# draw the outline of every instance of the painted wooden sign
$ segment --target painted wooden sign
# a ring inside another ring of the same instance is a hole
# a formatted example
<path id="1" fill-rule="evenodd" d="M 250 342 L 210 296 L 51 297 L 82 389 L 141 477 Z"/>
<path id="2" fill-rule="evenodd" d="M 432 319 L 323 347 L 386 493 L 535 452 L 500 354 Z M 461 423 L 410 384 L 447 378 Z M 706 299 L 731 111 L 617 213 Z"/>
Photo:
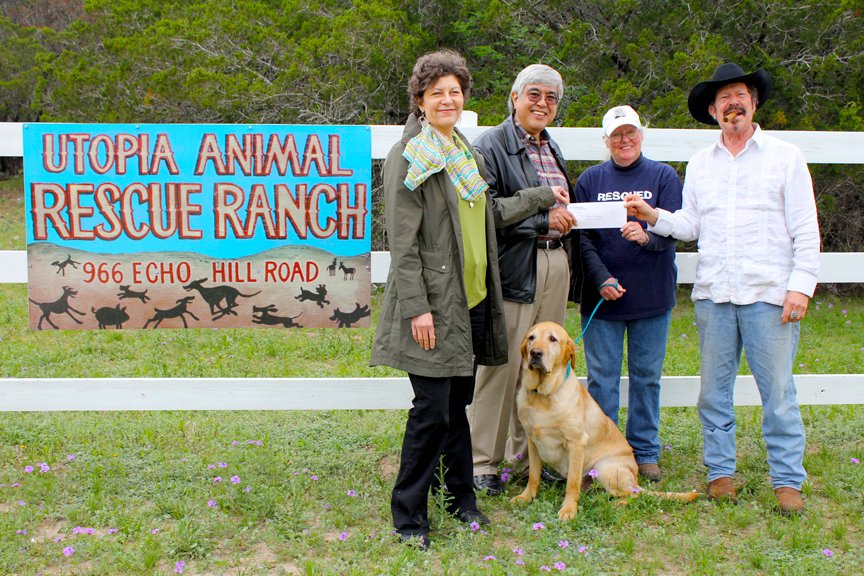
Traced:
<path id="1" fill-rule="evenodd" d="M 249 326 L 306 327 L 369 326 L 371 227 L 371 135 L 366 126 L 250 125 L 177 125 L 25 124 L 24 129 L 25 193 L 30 312 L 30 324 L 33 329 L 208 328 Z"/>

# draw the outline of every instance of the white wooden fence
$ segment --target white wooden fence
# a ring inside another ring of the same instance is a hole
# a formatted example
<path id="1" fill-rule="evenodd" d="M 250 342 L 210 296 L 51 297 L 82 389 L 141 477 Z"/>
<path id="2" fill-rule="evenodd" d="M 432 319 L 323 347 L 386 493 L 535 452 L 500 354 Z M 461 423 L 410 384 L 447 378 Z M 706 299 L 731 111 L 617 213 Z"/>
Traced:
<path id="1" fill-rule="evenodd" d="M 345 409 L 403 409 L 410 406 L 412 394 L 407 378 L 121 378 L 94 379 L 31 378 L 0 378 L 0 411 L 121 410 L 270 410 Z M 805 132 L 785 131 L 772 134 L 798 145 L 809 163 L 864 164 L 864 132 Z M 796 375 L 799 400 L 802 404 L 864 404 L 864 374 Z M 643 147 L 646 156 L 660 161 L 687 161 L 694 151 L 709 144 L 717 137 L 717 130 L 680 130 L 648 129 Z M 602 160 L 604 152 L 600 128 L 553 128 L 552 134 L 569 160 Z M 821 283 L 864 283 L 864 253 L 824 253 L 819 277 Z M 661 401 L 662 406 L 695 406 L 699 388 L 699 376 L 672 376 L 663 378 Z M 0 251 L 0 283 L 27 283 L 26 251 Z M 22 124 L 0 123 L 0 156 L 23 156 Z M 383 158 L 401 135 L 402 126 L 372 126 L 372 158 Z M 752 376 L 739 376 L 735 394 L 735 405 L 761 405 Z M 695 273 L 696 254 L 678 254 L 679 283 L 692 283 Z M 372 281 L 378 283 L 386 279 L 390 256 L 385 251 L 372 254 Z M 471 140 L 486 127 L 465 127 L 464 131 Z M 626 406 L 626 381 L 622 381 L 622 406 Z"/>

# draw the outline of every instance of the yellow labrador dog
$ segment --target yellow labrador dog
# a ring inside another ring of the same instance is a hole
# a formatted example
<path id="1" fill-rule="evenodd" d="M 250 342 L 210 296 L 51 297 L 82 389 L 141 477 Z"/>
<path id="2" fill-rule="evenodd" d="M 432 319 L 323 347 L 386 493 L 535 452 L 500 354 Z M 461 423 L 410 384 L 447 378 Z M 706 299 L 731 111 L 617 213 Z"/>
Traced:
<path id="1" fill-rule="evenodd" d="M 633 497 L 643 492 L 637 481 L 638 467 L 631 448 L 618 428 L 602 411 L 571 369 L 576 366 L 576 346 L 564 328 L 554 322 L 542 322 L 529 329 L 522 342 L 521 387 L 517 396 L 518 414 L 528 437 L 529 477 L 527 486 L 521 494 L 513 498 L 513 502 L 531 502 L 537 495 L 543 462 L 555 468 L 567 481 L 564 501 L 558 516 L 563 521 L 572 519 L 577 511 L 582 479 L 592 469 L 596 471 L 596 480 L 610 493 L 617 497 Z M 682 501 L 693 501 L 699 493 L 646 492 L 645 493 Z"/>

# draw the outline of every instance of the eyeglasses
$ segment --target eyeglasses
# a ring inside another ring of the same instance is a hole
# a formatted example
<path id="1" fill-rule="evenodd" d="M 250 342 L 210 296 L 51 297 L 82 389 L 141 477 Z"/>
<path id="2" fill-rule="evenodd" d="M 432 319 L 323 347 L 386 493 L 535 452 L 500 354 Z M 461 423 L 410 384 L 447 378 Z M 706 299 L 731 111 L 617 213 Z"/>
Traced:
<path id="1" fill-rule="evenodd" d="M 620 143 L 623 139 L 625 137 L 632 142 L 636 140 L 640 133 L 638 129 L 633 129 L 620 133 L 614 134 L 609 136 L 609 140 L 614 143 Z"/>
<path id="2" fill-rule="evenodd" d="M 559 101 L 559 95 L 555 92 L 542 92 L 535 89 L 531 89 L 525 93 L 524 97 L 531 103 L 538 103 L 541 99 L 544 100 L 549 107 L 556 106 Z"/>

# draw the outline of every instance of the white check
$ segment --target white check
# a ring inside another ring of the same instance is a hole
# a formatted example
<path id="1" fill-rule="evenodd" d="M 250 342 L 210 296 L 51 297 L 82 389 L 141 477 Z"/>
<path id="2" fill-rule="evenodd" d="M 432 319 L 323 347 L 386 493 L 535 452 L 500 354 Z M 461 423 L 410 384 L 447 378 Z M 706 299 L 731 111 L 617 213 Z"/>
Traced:
<path id="1" fill-rule="evenodd" d="M 585 203 L 572 203 L 568 205 L 568 211 L 572 213 L 577 220 L 576 229 L 588 229 L 611 228 L 619 229 L 626 223 L 627 219 L 626 209 L 623 202 L 589 202 Z"/>

